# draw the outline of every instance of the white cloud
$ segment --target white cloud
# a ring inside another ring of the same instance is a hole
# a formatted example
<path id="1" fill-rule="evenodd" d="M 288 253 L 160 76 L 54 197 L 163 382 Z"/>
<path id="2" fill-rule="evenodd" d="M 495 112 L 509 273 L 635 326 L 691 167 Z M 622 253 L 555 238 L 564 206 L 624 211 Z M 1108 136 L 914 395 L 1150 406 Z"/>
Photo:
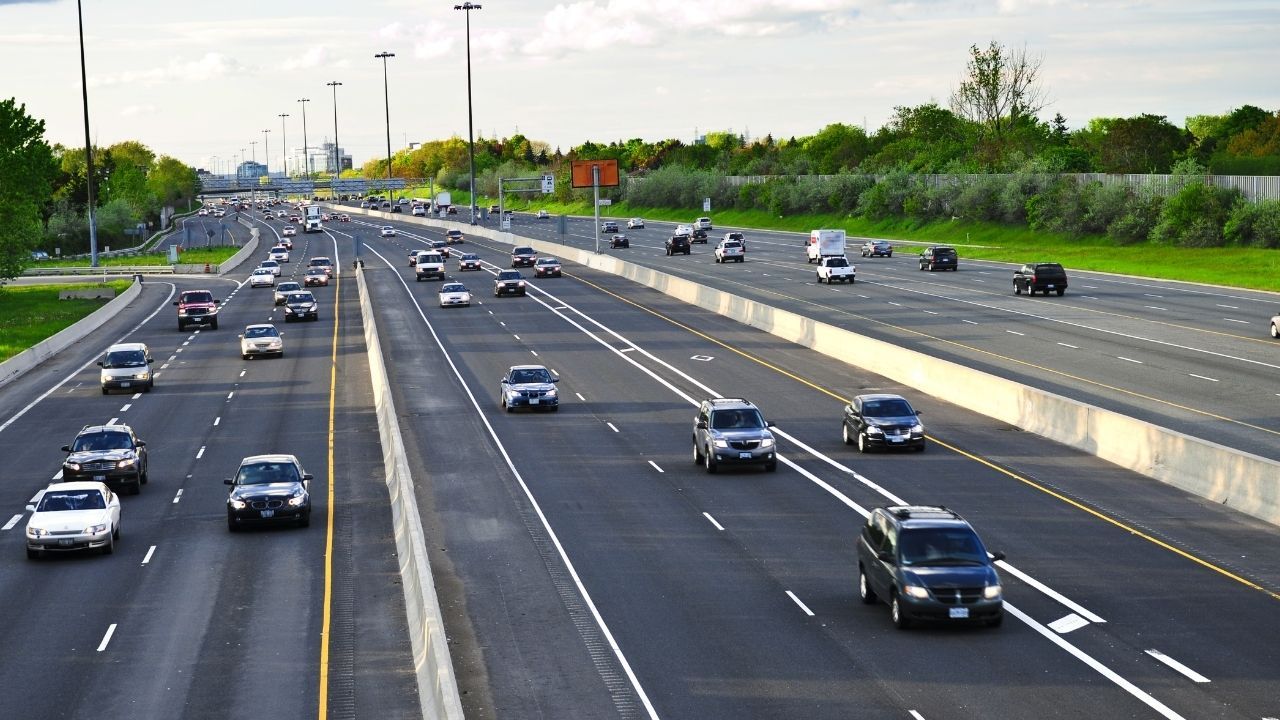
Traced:
<path id="1" fill-rule="evenodd" d="M 94 87 L 107 87 L 119 85 L 149 84 L 153 85 L 171 82 L 202 81 L 246 72 L 248 68 L 237 60 L 218 53 L 207 53 L 198 60 L 188 61 L 171 60 L 168 66 L 139 71 L 127 71 L 111 75 L 89 77 L 89 86 Z"/>
<path id="2" fill-rule="evenodd" d="M 664 86 L 657 86 L 654 91 L 656 95 L 665 96 L 669 94 L 668 88 Z"/>
<path id="3" fill-rule="evenodd" d="M 145 105 L 130 105 L 123 108 L 118 112 L 121 117 L 132 117 L 142 115 L 150 115 L 156 112 L 156 106 L 147 104 Z"/>
<path id="4" fill-rule="evenodd" d="M 417 25 L 411 30 L 410 34 L 414 42 L 413 56 L 418 59 L 435 59 L 449 56 L 453 54 L 457 45 L 456 38 L 452 32 L 442 24 L 437 22 L 432 22 L 424 25 Z"/>
<path id="5" fill-rule="evenodd" d="M 376 33 L 380 39 L 389 40 L 397 40 L 404 37 L 405 27 L 403 23 L 396 21 L 382 27 Z"/>
<path id="6" fill-rule="evenodd" d="M 311 47 L 298 56 L 287 58 L 280 63 L 280 69 L 287 70 L 309 69 L 323 66 L 331 66 L 330 54 L 324 45 Z"/>

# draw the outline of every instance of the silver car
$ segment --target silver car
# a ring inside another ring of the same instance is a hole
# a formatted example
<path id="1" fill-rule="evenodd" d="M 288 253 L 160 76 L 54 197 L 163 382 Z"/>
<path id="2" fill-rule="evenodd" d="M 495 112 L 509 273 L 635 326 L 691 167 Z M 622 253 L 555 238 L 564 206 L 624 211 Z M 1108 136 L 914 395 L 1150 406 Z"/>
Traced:
<path id="1" fill-rule="evenodd" d="M 703 464 L 708 473 L 714 473 L 723 465 L 762 465 L 767 472 L 774 472 L 777 468 L 776 441 L 769 429 L 772 425 L 766 422 L 757 407 L 746 400 L 733 398 L 716 398 L 702 401 L 694 421 L 693 436 L 693 455 L 695 464 Z"/>
<path id="2" fill-rule="evenodd" d="M 112 389 L 126 389 L 131 391 L 135 388 L 148 393 L 154 386 L 154 378 L 150 366 L 154 361 L 147 345 L 140 343 L 122 343 L 110 346 L 103 357 L 97 364 L 101 369 L 100 375 L 101 389 L 104 396 Z"/>
<path id="3" fill-rule="evenodd" d="M 284 350 L 282 335 L 272 324 L 253 324 L 246 327 L 243 333 L 239 336 L 240 342 L 241 357 L 246 360 L 256 356 L 267 355 L 272 355 L 283 358 Z"/>

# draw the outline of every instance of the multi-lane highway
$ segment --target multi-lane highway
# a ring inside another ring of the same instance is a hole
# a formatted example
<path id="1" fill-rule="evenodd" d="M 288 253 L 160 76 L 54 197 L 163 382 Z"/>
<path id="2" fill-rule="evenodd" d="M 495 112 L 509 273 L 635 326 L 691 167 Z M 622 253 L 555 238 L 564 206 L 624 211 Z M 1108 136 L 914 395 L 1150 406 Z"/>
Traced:
<path id="1" fill-rule="evenodd" d="M 476 293 L 472 308 L 437 308 L 438 282 L 415 282 L 406 256 L 443 232 L 396 220 L 397 238 L 379 238 L 376 221 L 354 214 L 352 223 L 329 223 L 325 235 L 298 236 L 296 255 L 334 254 L 345 267 L 357 239 L 405 436 L 464 705 L 473 718 L 924 718 L 1065 717 L 1262 718 L 1279 716 L 1276 616 L 1280 609 L 1280 552 L 1273 527 L 784 342 L 615 277 L 569 265 L 563 279 L 529 280 L 529 297 L 492 298 L 492 272 L 509 264 L 509 246 L 471 236 L 460 249 L 479 253 L 487 270 L 450 274 Z M 134 425 L 152 449 L 152 480 L 140 496 L 126 498 L 124 540 L 114 556 L 26 561 L 19 522 L 1 537 L 0 592 L 11 611 L 0 670 L 14 681 L 0 715 L 103 716 L 316 716 L 326 646 L 333 716 L 401 717 L 415 706 L 400 606 L 354 294 L 342 284 L 317 291 L 331 310 L 317 323 L 286 327 L 286 359 L 244 362 L 234 353 L 234 328 L 273 315 L 266 292 L 210 278 L 230 299 L 218 332 L 176 333 L 164 283 L 148 282 L 138 309 L 40 371 L 0 390 L 0 445 L 23 475 L 6 474 L 5 493 L 14 514 L 57 471 L 61 446 L 81 424 L 117 417 Z M 976 345 L 981 338 L 1024 342 L 1061 325 L 1055 315 L 1096 284 L 1098 305 L 1070 310 L 1091 321 L 1148 321 L 1125 310 L 1147 281 L 1115 279 L 1116 287 L 1076 274 L 1066 298 L 1013 298 L 1001 266 L 966 263 L 958 273 L 927 275 L 895 258 L 863 262 L 853 287 L 815 287 L 795 236 L 750 233 L 746 264 L 715 266 L 700 245 L 688 258 L 661 255 L 662 228 L 635 232 L 627 258 L 1025 379 L 1034 379 L 1026 354 Z M 854 540 L 867 509 L 897 502 L 946 504 L 972 521 L 990 548 L 1009 554 L 1001 568 L 1009 616 L 1001 629 L 893 629 L 886 608 L 857 603 Z M 270 450 L 295 452 L 316 476 L 317 513 L 310 529 L 226 534 L 221 481 L 241 456 Z M 748 397 L 776 424 L 783 461 L 777 472 L 705 473 L 691 462 L 690 432 L 696 401 L 714 395 Z M 870 391 L 904 392 L 922 410 L 932 445 L 927 453 L 858 455 L 839 440 L 842 400 Z M 150 343 L 166 364 L 153 394 L 102 397 L 83 362 L 142 322 L 130 337 Z M 510 364 L 543 363 L 557 373 L 563 405 L 556 413 L 505 413 L 498 407 L 497 380 Z M 333 579 L 352 599 L 322 588 L 327 515 L 336 519 Z M 1105 333 L 1065 325 L 1077 335 L 1057 339 L 1080 350 L 1072 375 L 1087 375 L 1086 347 Z M 334 602 L 335 631 L 327 647 L 319 635 L 326 602 Z M 589 243 L 590 226 L 571 222 L 569 243 Z M 1173 350 L 1151 350 L 1149 375 Z M 930 338 L 906 319 L 928 320 Z"/>

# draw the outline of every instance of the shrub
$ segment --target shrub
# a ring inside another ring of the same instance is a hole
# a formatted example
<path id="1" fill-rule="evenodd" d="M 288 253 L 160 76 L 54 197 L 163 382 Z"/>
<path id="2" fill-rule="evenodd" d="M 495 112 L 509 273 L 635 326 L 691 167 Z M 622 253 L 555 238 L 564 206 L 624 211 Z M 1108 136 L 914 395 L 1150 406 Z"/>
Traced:
<path id="1" fill-rule="evenodd" d="M 1165 203 L 1158 223 L 1152 231 L 1151 238 L 1158 242 L 1194 247 L 1218 247 L 1225 244 L 1223 228 L 1234 206 L 1240 199 L 1239 191 L 1195 182 L 1185 186 L 1169 197 Z"/>
<path id="2" fill-rule="evenodd" d="M 1135 194 L 1123 184 L 1104 185 L 1096 180 L 1086 184 L 1082 190 L 1081 196 L 1084 214 L 1081 220 L 1081 232 L 1088 234 L 1096 234 L 1108 232 L 1109 227 L 1127 213 L 1131 204 L 1137 201 Z M 1147 237 L 1144 231 L 1143 238 Z"/>
<path id="3" fill-rule="evenodd" d="M 878 182 L 862 194 L 859 199 L 858 212 L 869 219 L 876 220 L 902 216 L 904 212 L 904 205 L 911 188 L 912 178 L 911 174 L 902 168 L 888 173 Z"/>
<path id="4" fill-rule="evenodd" d="M 1126 244 L 1142 242 L 1147 240 L 1160 219 L 1163 202 L 1163 198 L 1153 194 L 1146 195 L 1132 195 L 1121 213 L 1107 226 L 1106 231 L 1109 236 L 1119 243 Z"/>
<path id="5" fill-rule="evenodd" d="M 1236 205 L 1224 227 L 1224 235 L 1228 242 L 1265 248 L 1280 248 L 1280 200 L 1264 200 L 1254 203 L 1242 202 Z"/>
<path id="6" fill-rule="evenodd" d="M 999 194 L 1003 191 L 1004 179 L 999 176 L 982 175 L 984 176 L 970 176 L 962 182 L 961 188 L 955 199 L 955 215 L 972 220 L 996 220 L 1000 218 Z"/>

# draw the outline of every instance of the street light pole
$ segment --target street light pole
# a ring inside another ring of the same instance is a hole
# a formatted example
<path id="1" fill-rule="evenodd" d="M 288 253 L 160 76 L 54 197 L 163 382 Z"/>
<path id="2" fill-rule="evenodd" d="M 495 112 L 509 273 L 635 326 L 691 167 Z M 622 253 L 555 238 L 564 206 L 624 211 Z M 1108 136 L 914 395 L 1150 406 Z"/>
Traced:
<path id="1" fill-rule="evenodd" d="M 252 157 L 251 155 L 251 160 L 256 166 L 256 147 L 257 141 L 250 141 L 249 143 L 251 147 Z"/>
<path id="2" fill-rule="evenodd" d="M 470 10 L 481 10 L 481 5 L 465 1 L 462 5 L 455 5 L 453 9 L 466 11 L 466 35 L 468 110 L 468 132 L 470 172 L 471 224 L 476 224 L 477 207 L 476 196 L 473 127 L 472 93 L 469 20 Z"/>
<path id="3" fill-rule="evenodd" d="M 302 114 L 304 134 L 304 172 L 307 178 L 310 179 L 311 173 L 310 159 L 307 144 L 306 115 L 305 111 L 306 103 L 311 100 L 304 98 L 297 101 L 302 104 Z"/>
<path id="4" fill-rule="evenodd" d="M 338 117 L 336 99 L 336 88 L 344 84 L 335 80 L 325 84 L 333 88 L 334 129 L 334 179 L 339 178 L 342 170 L 340 147 L 338 141 Z"/>
<path id="5" fill-rule="evenodd" d="M 263 129 L 264 141 L 264 169 L 268 179 L 270 175 L 269 168 L 269 149 L 268 138 L 267 134 L 271 131 L 268 129 Z"/>
<path id="6" fill-rule="evenodd" d="M 384 68 L 384 97 L 386 120 L 387 173 L 388 187 L 388 195 L 394 203 L 394 193 L 390 187 L 390 183 L 392 175 L 391 162 L 391 153 L 389 123 L 389 89 L 387 77 L 387 59 L 395 56 L 395 54 L 385 51 L 374 56 L 383 60 Z"/>
<path id="7" fill-rule="evenodd" d="M 287 156 L 288 151 L 287 142 L 287 130 L 285 120 L 290 115 L 282 113 L 278 115 L 282 121 L 282 140 L 283 148 L 282 153 L 284 174 L 286 178 L 288 177 Z"/>
<path id="8" fill-rule="evenodd" d="M 94 184 L 94 174 L 93 155 L 90 136 L 89 115 L 87 95 L 87 80 L 84 45 L 83 23 L 81 5 L 81 1 L 77 0 L 77 11 L 79 32 L 80 61 L 82 76 L 82 94 L 85 137 L 86 168 L 87 210 L 89 231 L 91 266 L 98 267 L 99 259 L 96 226 Z"/>

